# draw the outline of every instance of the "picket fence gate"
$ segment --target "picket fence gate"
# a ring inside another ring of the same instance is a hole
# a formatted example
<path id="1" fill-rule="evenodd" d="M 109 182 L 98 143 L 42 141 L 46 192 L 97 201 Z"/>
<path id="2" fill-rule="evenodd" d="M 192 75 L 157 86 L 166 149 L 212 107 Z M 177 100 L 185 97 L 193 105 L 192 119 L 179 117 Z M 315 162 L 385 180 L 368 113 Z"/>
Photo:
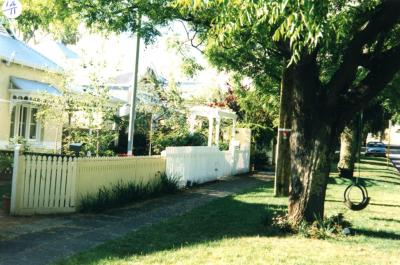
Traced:
<path id="1" fill-rule="evenodd" d="M 75 189 L 76 167 L 76 162 L 74 158 L 70 157 L 30 155 L 19 156 L 18 163 L 15 172 L 15 179 L 13 176 L 13 185 L 11 209 L 11 214 L 18 215 L 45 214 L 52 213 L 66 213 L 75 211 Z"/>

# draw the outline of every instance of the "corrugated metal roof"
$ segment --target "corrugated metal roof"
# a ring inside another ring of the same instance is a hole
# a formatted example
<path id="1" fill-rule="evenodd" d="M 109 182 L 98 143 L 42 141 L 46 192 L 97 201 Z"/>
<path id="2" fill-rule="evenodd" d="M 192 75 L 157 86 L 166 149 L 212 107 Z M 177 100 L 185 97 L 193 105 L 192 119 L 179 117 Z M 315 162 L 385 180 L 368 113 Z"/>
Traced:
<path id="1" fill-rule="evenodd" d="M 79 59 L 79 55 L 75 52 L 62 43 L 58 42 L 56 44 L 61 52 L 62 52 L 65 57 L 65 58 L 70 59 Z"/>
<path id="2" fill-rule="evenodd" d="M 23 42 L 11 37 L 9 34 L 0 33 L 0 58 L 9 62 L 15 63 L 27 66 L 34 68 L 48 71 L 53 72 L 60 73 L 64 70 L 61 67 L 51 60 L 38 52 L 31 48 Z"/>
<path id="3" fill-rule="evenodd" d="M 39 93 L 43 92 L 55 95 L 61 95 L 61 94 L 56 88 L 51 85 L 50 84 L 36 81 L 20 78 L 11 75 L 10 79 L 14 89 L 30 92 Z"/>

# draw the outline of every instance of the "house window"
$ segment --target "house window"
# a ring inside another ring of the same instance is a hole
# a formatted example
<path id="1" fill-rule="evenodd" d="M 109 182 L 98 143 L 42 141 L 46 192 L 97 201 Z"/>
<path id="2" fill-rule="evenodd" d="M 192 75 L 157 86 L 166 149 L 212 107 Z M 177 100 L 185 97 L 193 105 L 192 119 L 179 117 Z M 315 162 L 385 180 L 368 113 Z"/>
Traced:
<path id="1" fill-rule="evenodd" d="M 37 111 L 37 109 L 35 108 L 31 108 L 30 114 L 30 118 L 29 139 L 37 139 L 37 127 L 38 125 L 36 117 Z"/>
<path id="2" fill-rule="evenodd" d="M 36 117 L 37 112 L 37 108 L 33 107 L 29 105 L 18 105 L 13 107 L 11 115 L 10 137 L 13 138 L 20 137 L 24 138 L 28 140 L 39 140 L 38 134 L 40 131 L 40 125 Z"/>

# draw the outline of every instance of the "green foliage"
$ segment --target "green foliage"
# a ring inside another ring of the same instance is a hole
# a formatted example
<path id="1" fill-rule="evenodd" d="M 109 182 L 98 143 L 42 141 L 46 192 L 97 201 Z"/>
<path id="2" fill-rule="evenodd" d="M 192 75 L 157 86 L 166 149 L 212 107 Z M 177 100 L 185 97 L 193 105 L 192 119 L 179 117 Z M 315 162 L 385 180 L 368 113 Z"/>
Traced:
<path id="1" fill-rule="evenodd" d="M 327 239 L 332 238 L 339 237 L 343 235 L 343 228 L 351 228 L 351 223 L 344 218 L 343 214 L 339 213 L 340 214 L 333 215 L 327 218 L 318 218 L 311 224 L 304 221 L 297 226 L 293 226 L 289 219 L 287 214 L 277 214 L 271 217 L 270 215 L 267 219 L 266 225 L 270 225 L 282 233 L 289 233 L 298 234 L 303 237 L 317 239 Z"/>
<path id="2" fill-rule="evenodd" d="M 11 177 L 12 173 L 13 165 L 13 154 L 10 152 L 1 152 L 0 150 L 0 176 Z"/>
<path id="3" fill-rule="evenodd" d="M 400 76 L 398 73 L 394 78 L 382 92 L 364 108 L 363 113 L 363 140 L 368 133 L 376 134 L 380 132 L 383 133 L 386 128 L 388 128 L 389 120 L 396 122 L 394 123 L 400 122 L 400 115 L 399 117 L 400 109 Z"/>
<path id="4" fill-rule="evenodd" d="M 160 174 L 160 178 L 155 182 L 144 185 L 131 182 L 119 182 L 109 187 L 102 186 L 96 194 L 88 194 L 80 198 L 78 208 L 80 212 L 98 212 L 113 208 L 122 206 L 126 204 L 160 196 L 166 194 L 174 193 L 178 191 L 178 179 L 168 178 L 165 174 Z"/>
<path id="5" fill-rule="evenodd" d="M 192 78 L 197 75 L 198 72 L 204 70 L 204 67 L 198 63 L 194 56 L 191 55 L 190 49 L 193 48 L 193 39 L 190 40 L 190 44 L 188 44 L 189 40 L 182 41 L 178 36 L 173 36 L 168 39 L 168 48 L 174 52 L 181 57 L 181 69 L 184 75 L 188 77 Z M 190 35 L 185 25 L 184 27 L 187 32 L 187 38 L 190 38 Z M 183 26 L 185 24 L 182 22 Z"/>
<path id="6" fill-rule="evenodd" d="M 175 16 L 176 10 L 169 7 L 169 1 L 159 0 L 154 0 L 150 1 L 146 0 L 124 1 L 115 0 L 103 1 L 81 0 L 83 1 L 66 0 L 62 0 L 68 4 L 68 10 L 73 14 L 77 14 L 84 23 L 92 29 L 105 32 L 110 31 L 119 33 L 124 32 L 128 32 L 132 33 L 138 31 L 146 43 L 150 43 L 154 41 L 156 37 L 160 35 L 160 33 L 157 27 L 160 25 L 165 25 L 168 19 Z M 139 27 L 138 18 L 142 13 L 143 17 L 140 28 Z"/>
<path id="7" fill-rule="evenodd" d="M 182 62 L 181 66 L 183 74 L 184 74 L 189 77 L 192 78 L 199 72 L 205 69 L 204 68 L 204 67 L 198 63 L 197 62 L 194 57 L 187 57 L 182 59 Z"/>
<path id="8" fill-rule="evenodd" d="M 31 150 L 31 145 L 29 141 L 25 138 L 21 136 L 20 136 L 12 138 L 10 141 L 9 141 L 11 145 L 19 144 L 23 146 L 23 151 L 28 152 Z"/>
<path id="9" fill-rule="evenodd" d="M 23 11 L 20 17 L 14 21 L 4 20 L 1 13 L 0 19 L 8 27 L 12 27 L 15 31 L 19 31 L 25 41 L 34 40 L 37 34 L 50 33 L 57 40 L 67 43 L 75 43 L 78 38 L 78 28 L 80 21 L 77 14 L 72 12 L 69 8 L 68 1 L 62 0 L 21 0 Z M 0 0 L 0 4 L 4 3 Z"/>
<path id="10" fill-rule="evenodd" d="M 165 80 L 157 75 L 154 70 L 149 68 L 141 78 L 139 84 L 139 91 L 143 95 L 142 100 L 138 104 L 138 114 L 136 124 L 136 132 L 146 137 L 145 141 L 151 141 L 153 153 L 158 154 L 168 146 L 174 143 L 192 143 L 197 144 L 199 141 L 197 136 L 189 137 L 187 126 L 187 108 L 179 90 L 173 78 L 170 78 L 167 85 Z M 152 131 L 150 133 L 150 127 L 152 127 Z M 179 137 L 184 137 L 180 141 Z"/>
<path id="11" fill-rule="evenodd" d="M 252 132 L 252 150 L 256 150 L 258 151 L 257 155 L 261 155 L 260 159 L 253 156 L 253 161 L 258 164 L 255 160 L 261 161 L 260 160 L 265 159 L 265 153 L 272 148 L 271 142 L 275 136 L 275 129 L 278 125 L 279 105 L 279 92 L 277 82 L 271 80 L 262 87 L 260 87 L 253 83 L 245 85 L 243 83 L 243 77 L 237 74 L 232 81 L 231 86 L 225 98 L 226 104 L 238 114 L 238 120 L 241 127 L 251 128 Z M 256 155 L 254 151 L 252 155 Z M 266 159 L 262 162 L 265 163 Z"/>
<path id="12" fill-rule="evenodd" d="M 219 142 L 219 150 L 224 151 L 229 150 L 229 143 L 223 142 Z"/>
<path id="13" fill-rule="evenodd" d="M 171 132 L 167 134 L 160 132 L 155 133 L 153 140 L 153 147 L 154 153 L 158 154 L 168 146 L 203 146 L 207 145 L 207 139 L 203 133 L 199 132 L 195 132 L 194 134 L 190 134 L 187 130 L 179 130 L 177 131 Z"/>
<path id="14" fill-rule="evenodd" d="M 341 236 L 344 228 L 351 228 L 351 223 L 344 218 L 343 214 L 339 213 L 340 214 L 330 216 L 330 217 L 322 219 L 318 218 L 311 224 L 305 223 L 307 222 L 302 222 L 297 229 L 299 234 L 303 236 L 308 238 L 325 239 L 334 237 Z"/>
<path id="15" fill-rule="evenodd" d="M 257 168 L 261 166 L 264 166 L 268 163 L 266 162 L 272 159 L 272 158 L 268 156 L 266 148 L 260 149 L 256 149 L 254 146 L 252 149 L 251 147 L 250 162 L 250 163 L 255 165 L 256 169 Z"/>
<path id="16" fill-rule="evenodd" d="M 61 95 L 53 95 L 45 93 L 38 96 L 37 102 L 39 109 L 37 113 L 37 117 L 42 123 L 51 125 L 57 124 L 56 128 L 59 130 L 62 124 L 62 133 L 63 153 L 70 154 L 69 148 L 69 144 L 74 143 L 84 143 L 85 145 L 81 152 L 85 154 L 88 152 L 97 156 L 102 155 L 112 155 L 111 144 L 118 137 L 118 132 L 114 126 L 117 123 L 122 126 L 124 121 L 118 118 L 116 114 L 121 102 L 117 101 L 110 96 L 107 80 L 100 74 L 105 65 L 105 62 L 98 61 L 90 63 L 89 83 L 80 89 L 71 86 L 73 77 L 70 73 L 66 73 L 63 77 L 63 83 L 60 89 Z M 61 139 L 54 139 L 57 142 Z"/>
<path id="17" fill-rule="evenodd" d="M 377 101 L 380 102 L 381 105 L 386 115 L 395 122 L 399 123 L 400 121 L 400 74 L 397 74 L 394 78 L 380 95 Z M 384 124 L 387 125 L 387 122 Z M 389 120 L 385 119 L 385 121 Z"/>

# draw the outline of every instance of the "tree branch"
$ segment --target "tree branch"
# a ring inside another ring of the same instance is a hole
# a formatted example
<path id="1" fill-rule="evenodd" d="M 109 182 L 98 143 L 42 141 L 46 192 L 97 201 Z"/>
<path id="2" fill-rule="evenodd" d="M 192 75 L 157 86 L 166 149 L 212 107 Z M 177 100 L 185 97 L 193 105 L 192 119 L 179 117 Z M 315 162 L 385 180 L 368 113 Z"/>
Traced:
<path id="1" fill-rule="evenodd" d="M 374 42 L 379 35 L 379 33 L 388 31 L 400 20 L 400 1 L 392 0 L 386 0 L 376 7 L 372 13 L 369 20 L 367 20 L 363 27 L 357 32 L 349 44 L 343 55 L 343 60 L 340 66 L 327 85 L 328 97 L 328 106 L 334 106 L 337 102 L 338 98 L 342 92 L 346 91 L 350 87 L 356 76 L 358 66 L 366 62 L 363 62 L 364 57 L 362 49 L 365 45 Z"/>
<path id="2" fill-rule="evenodd" d="M 375 57 L 371 58 L 370 71 L 366 77 L 353 89 L 347 92 L 344 96 L 344 100 L 343 117 L 350 112 L 351 113 L 355 113 L 366 107 L 367 104 L 385 88 L 387 84 L 391 81 L 396 73 L 400 71 L 400 45 L 399 45 Z"/>

